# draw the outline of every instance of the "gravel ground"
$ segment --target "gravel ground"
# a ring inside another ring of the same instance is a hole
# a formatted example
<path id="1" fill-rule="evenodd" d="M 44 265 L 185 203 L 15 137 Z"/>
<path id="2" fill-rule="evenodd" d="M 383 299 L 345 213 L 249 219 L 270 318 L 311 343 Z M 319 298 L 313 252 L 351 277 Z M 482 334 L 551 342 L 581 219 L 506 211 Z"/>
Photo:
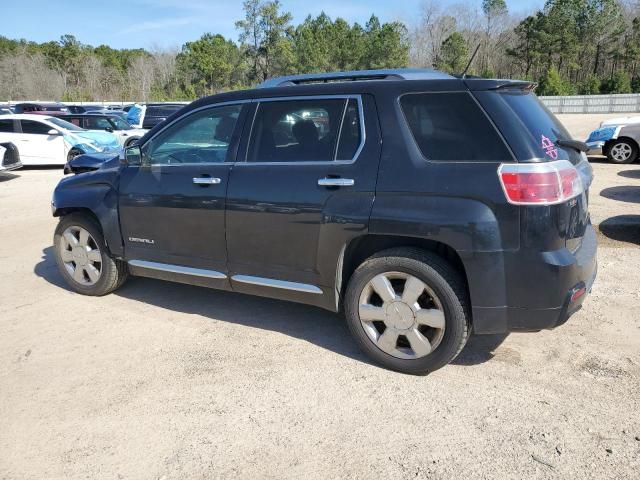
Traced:
<path id="1" fill-rule="evenodd" d="M 525 478 L 636 479 L 640 470 L 640 317 L 638 313 L 640 248 L 640 164 L 620 167 L 594 161 L 596 180 L 590 192 L 594 222 L 600 224 L 599 277 L 584 308 L 558 330 L 529 334 L 473 337 L 455 363 L 427 377 L 404 376 L 373 366 L 358 352 L 340 317 L 311 307 L 145 279 L 132 279 L 119 292 L 103 298 L 82 297 L 65 289 L 55 266 L 50 245 L 55 222 L 48 211 L 51 192 L 62 173 L 58 170 L 27 170 L 0 177 L 0 479 L 136 479 L 261 478 Z M 585 115 L 561 117 L 579 139 L 603 118 Z"/>

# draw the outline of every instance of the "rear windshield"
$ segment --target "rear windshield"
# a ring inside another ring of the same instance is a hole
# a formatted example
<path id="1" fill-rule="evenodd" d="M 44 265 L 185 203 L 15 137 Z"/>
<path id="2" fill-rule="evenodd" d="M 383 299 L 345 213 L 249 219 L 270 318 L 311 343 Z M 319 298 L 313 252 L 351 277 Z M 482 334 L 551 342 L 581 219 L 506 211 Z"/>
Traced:
<path id="1" fill-rule="evenodd" d="M 146 116 L 168 117 L 169 116 L 178 110 L 182 108 L 182 105 L 167 105 L 165 106 L 148 106 L 146 112 Z"/>
<path id="2" fill-rule="evenodd" d="M 414 138 L 424 157 L 431 160 L 458 161 L 489 161 L 493 162 L 510 161 L 512 157 L 504 142 L 485 114 L 468 92 L 434 92 L 428 93 L 405 94 L 400 99 L 400 104 Z"/>
<path id="3" fill-rule="evenodd" d="M 516 115 L 506 117 L 513 119 L 519 119 L 520 123 L 519 134 L 524 135 L 524 139 L 529 143 L 530 150 L 534 152 L 536 157 L 551 160 L 568 160 L 575 164 L 581 160 L 580 153 L 573 149 L 559 147 L 556 142 L 560 139 L 572 139 L 571 135 L 562 124 L 542 103 L 533 92 L 518 90 L 503 90 L 489 93 L 502 102 L 502 108 L 506 108 Z"/>

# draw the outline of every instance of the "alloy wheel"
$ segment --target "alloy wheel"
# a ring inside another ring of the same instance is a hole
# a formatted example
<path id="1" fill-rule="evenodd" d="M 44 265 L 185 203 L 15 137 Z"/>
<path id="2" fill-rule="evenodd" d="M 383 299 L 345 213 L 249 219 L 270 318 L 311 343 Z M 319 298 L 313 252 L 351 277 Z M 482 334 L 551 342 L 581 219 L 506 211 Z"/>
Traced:
<path id="1" fill-rule="evenodd" d="M 76 282 L 85 286 L 91 286 L 98 282 L 101 276 L 102 270 L 102 258 L 100 250 L 95 240 L 85 228 L 78 226 L 70 226 L 63 233 L 60 241 L 59 250 L 60 257 L 69 276 Z"/>
<path id="2" fill-rule="evenodd" d="M 623 162 L 627 160 L 631 157 L 633 151 L 631 146 L 626 143 L 618 143 L 612 146 L 610 151 L 611 157 L 615 160 L 619 162 Z"/>
<path id="3" fill-rule="evenodd" d="M 426 283 L 412 275 L 400 272 L 387 272 L 377 275 L 368 282 L 360 295 L 359 308 L 359 316 L 362 327 L 369 338 L 379 349 L 392 356 L 403 359 L 418 359 L 426 356 L 436 349 L 442 340 L 445 329 L 445 316 L 440 300 Z"/>

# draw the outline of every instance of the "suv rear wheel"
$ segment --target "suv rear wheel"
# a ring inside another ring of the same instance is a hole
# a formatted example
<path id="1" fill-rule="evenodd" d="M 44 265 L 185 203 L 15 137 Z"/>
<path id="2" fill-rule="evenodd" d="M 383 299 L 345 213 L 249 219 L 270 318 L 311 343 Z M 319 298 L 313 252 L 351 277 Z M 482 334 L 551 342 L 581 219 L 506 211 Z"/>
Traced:
<path id="1" fill-rule="evenodd" d="M 84 295 L 99 296 L 110 293 L 122 285 L 126 279 L 128 274 L 126 264 L 109 256 L 101 230 L 94 220 L 85 214 L 75 213 L 62 217 L 55 231 L 54 238 L 55 256 L 58 268 L 68 285 L 75 291 Z"/>
<path id="2" fill-rule="evenodd" d="M 402 248 L 383 251 L 366 260 L 354 273 L 347 288 L 345 303 L 345 312 L 349 327 L 360 347 L 373 359 L 385 367 L 401 372 L 413 374 L 427 374 L 451 362 L 463 348 L 469 335 L 466 290 L 459 274 L 437 255 L 417 249 Z"/>

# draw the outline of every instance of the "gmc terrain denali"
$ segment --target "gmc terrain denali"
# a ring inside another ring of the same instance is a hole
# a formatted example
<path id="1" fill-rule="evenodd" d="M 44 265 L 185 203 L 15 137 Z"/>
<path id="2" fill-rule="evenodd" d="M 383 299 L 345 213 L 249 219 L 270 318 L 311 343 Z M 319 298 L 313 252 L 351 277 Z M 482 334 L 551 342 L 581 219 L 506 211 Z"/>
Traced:
<path id="1" fill-rule="evenodd" d="M 567 131 L 538 101 L 529 82 L 456 77 L 429 70 L 385 70 L 285 77 L 267 81 L 256 89 L 215 95 L 193 102 L 150 131 L 120 158 L 75 158 L 69 168 L 79 174 L 63 178 L 53 196 L 53 215 L 61 217 L 54 238 L 58 267 L 73 290 L 88 295 L 104 295 L 121 286 L 129 274 L 162 279 L 311 304 L 344 314 L 357 343 L 376 362 L 399 371 L 423 375 L 448 363 L 461 351 L 471 331 L 480 334 L 547 329 L 560 325 L 581 306 L 596 274 L 596 239 L 588 211 L 588 188 L 593 177 L 581 143 L 571 139 Z"/>

